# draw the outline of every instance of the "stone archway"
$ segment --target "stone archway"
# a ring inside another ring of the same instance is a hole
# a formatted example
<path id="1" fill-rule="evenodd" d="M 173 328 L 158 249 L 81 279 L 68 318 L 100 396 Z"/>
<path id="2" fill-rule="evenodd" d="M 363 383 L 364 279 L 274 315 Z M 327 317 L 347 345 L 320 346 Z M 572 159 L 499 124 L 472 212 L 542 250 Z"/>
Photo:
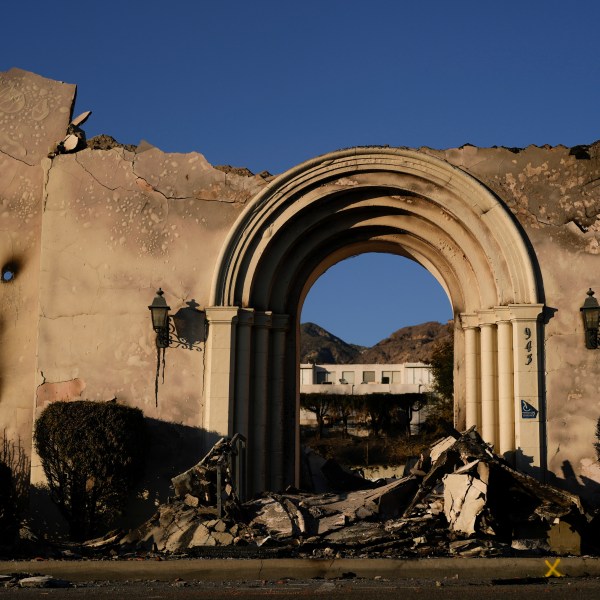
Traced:
<path id="1" fill-rule="evenodd" d="M 534 263 L 523 235 L 507 208 L 487 189 L 463 171 L 425 153 L 394 148 L 354 148 L 324 155 L 302 164 L 279 176 L 251 201 L 228 236 L 216 267 L 207 315 L 208 323 L 204 429 L 228 436 L 239 431 L 248 437 L 248 468 L 252 491 L 279 489 L 298 480 L 298 392 L 297 353 L 299 308 L 312 284 L 329 266 L 350 256 L 368 251 L 396 253 L 416 261 L 429 270 L 447 291 L 455 317 L 455 418 L 458 427 L 476 425 L 485 439 L 501 453 L 516 453 L 524 465 L 542 466 L 541 404 L 542 354 L 538 340 L 542 338 L 538 319 L 543 307 Z"/>

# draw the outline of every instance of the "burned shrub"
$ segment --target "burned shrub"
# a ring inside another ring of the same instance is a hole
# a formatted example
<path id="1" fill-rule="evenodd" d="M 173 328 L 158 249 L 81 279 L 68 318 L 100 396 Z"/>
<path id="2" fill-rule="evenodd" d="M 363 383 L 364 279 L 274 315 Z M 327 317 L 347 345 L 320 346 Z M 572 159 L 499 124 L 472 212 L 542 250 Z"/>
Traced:
<path id="1" fill-rule="evenodd" d="M 11 545 L 15 538 L 18 527 L 18 522 L 16 506 L 13 490 L 13 481 L 12 472 L 9 466 L 0 461 L 0 546 Z"/>
<path id="2" fill-rule="evenodd" d="M 19 440 L 13 441 L 7 438 L 6 430 L 0 438 L 0 545 L 9 546 L 14 542 L 19 528 L 21 517 L 28 504 L 29 488 L 30 463 Z"/>
<path id="3" fill-rule="evenodd" d="M 34 442 L 46 476 L 51 497 L 68 523 L 72 540 L 82 540 L 106 530 L 122 513 L 133 486 L 141 474 L 144 455 L 144 422 L 141 410 L 110 402 L 77 401 L 73 402 L 54 402 L 43 411 L 35 425 Z"/>

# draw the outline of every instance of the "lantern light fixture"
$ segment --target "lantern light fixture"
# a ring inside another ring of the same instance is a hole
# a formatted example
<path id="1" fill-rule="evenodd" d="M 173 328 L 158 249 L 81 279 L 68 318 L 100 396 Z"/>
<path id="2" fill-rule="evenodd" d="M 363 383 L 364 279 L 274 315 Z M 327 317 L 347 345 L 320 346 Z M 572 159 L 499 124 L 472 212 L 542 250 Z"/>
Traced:
<path id="1" fill-rule="evenodd" d="M 156 344 L 158 348 L 167 348 L 169 345 L 169 312 L 170 308 L 163 297 L 164 293 L 161 287 L 159 288 L 153 301 L 148 307 L 151 312 L 151 315 L 153 328 L 156 333 Z"/>
<path id="2" fill-rule="evenodd" d="M 586 348 L 591 349 L 598 349 L 599 345 L 599 336 L 600 306 L 597 300 L 594 296 L 595 292 L 590 288 L 587 293 L 587 297 L 583 305 L 580 309 L 583 320 L 585 335 Z"/>

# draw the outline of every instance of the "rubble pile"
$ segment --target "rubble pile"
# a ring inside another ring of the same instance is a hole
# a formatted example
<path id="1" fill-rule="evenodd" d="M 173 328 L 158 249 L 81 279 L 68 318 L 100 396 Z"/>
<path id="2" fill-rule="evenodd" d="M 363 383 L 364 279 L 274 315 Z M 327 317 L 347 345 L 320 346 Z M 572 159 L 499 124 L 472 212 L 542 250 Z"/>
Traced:
<path id="1" fill-rule="evenodd" d="M 444 438 L 422 455 L 403 478 L 380 481 L 376 488 L 372 481 L 364 480 L 363 489 L 358 489 L 358 478 L 353 476 L 347 491 L 310 493 L 288 488 L 285 493 L 267 493 L 242 504 L 235 493 L 230 471 L 222 465 L 231 463 L 223 458 L 231 449 L 226 439 L 221 440 L 199 464 L 172 480 L 177 496 L 161 507 L 152 519 L 120 540 L 120 545 L 129 549 L 192 554 L 210 546 L 278 547 L 287 549 L 296 556 L 483 556 L 508 555 L 523 551 L 579 554 L 580 534 L 588 523 L 578 496 L 545 484 L 517 470 L 494 453 L 474 429 Z M 218 486 L 216 472 L 219 468 L 221 472 Z M 349 482 L 343 473 L 342 482 Z"/>
<path id="2" fill-rule="evenodd" d="M 235 491 L 232 456 L 236 453 L 231 441 L 226 438 L 221 438 L 200 462 L 188 470 L 172 479 L 172 483 L 177 497 L 183 500 L 186 505 L 194 507 L 217 507 L 219 512 L 223 511 L 231 518 L 239 518 L 240 501 Z"/>
<path id="3" fill-rule="evenodd" d="M 244 511 L 235 490 L 234 457 L 238 451 L 233 440 L 221 438 L 201 461 L 188 470 L 171 479 L 177 497 L 170 499 L 168 503 L 161 505 L 157 513 L 148 521 L 119 540 L 120 545 L 144 548 L 160 552 L 179 552 L 201 547 L 228 546 L 234 544 L 246 543 L 253 538 L 252 532 L 244 523 Z"/>

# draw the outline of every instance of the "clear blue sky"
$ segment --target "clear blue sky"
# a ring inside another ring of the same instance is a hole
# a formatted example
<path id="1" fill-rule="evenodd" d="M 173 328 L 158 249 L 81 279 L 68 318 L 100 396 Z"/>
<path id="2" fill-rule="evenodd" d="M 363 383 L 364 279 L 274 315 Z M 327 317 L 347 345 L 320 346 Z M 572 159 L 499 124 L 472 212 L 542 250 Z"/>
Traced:
<path id="1" fill-rule="evenodd" d="M 0 43 L 0 70 L 15 66 L 78 85 L 76 112 L 94 111 L 85 128 L 89 137 L 104 132 L 127 144 L 145 139 L 166 151 L 200 151 L 212 164 L 229 164 L 278 173 L 310 157 L 344 147 L 369 144 L 443 148 L 465 144 L 521 146 L 532 144 L 586 144 L 600 138 L 599 106 L 600 86 L 599 36 L 600 4 L 597 0 L 423 0 L 416 2 L 393 0 L 206 1 L 202 0 L 104 0 L 100 2 L 30 0 L 3 4 Z M 401 326 L 430 319 L 445 320 L 449 315 L 448 303 L 431 276 L 407 293 L 405 266 L 394 267 L 397 286 L 385 293 L 392 301 L 376 309 L 377 319 L 369 324 L 358 318 L 365 306 L 346 296 L 343 310 L 329 318 L 324 308 L 340 291 L 342 264 L 319 281 L 307 299 L 305 315 L 351 343 L 372 344 Z M 350 261 L 359 280 L 390 267 L 388 263 L 370 262 L 368 256 Z M 437 294 L 441 300 L 422 317 L 423 300 Z"/>

